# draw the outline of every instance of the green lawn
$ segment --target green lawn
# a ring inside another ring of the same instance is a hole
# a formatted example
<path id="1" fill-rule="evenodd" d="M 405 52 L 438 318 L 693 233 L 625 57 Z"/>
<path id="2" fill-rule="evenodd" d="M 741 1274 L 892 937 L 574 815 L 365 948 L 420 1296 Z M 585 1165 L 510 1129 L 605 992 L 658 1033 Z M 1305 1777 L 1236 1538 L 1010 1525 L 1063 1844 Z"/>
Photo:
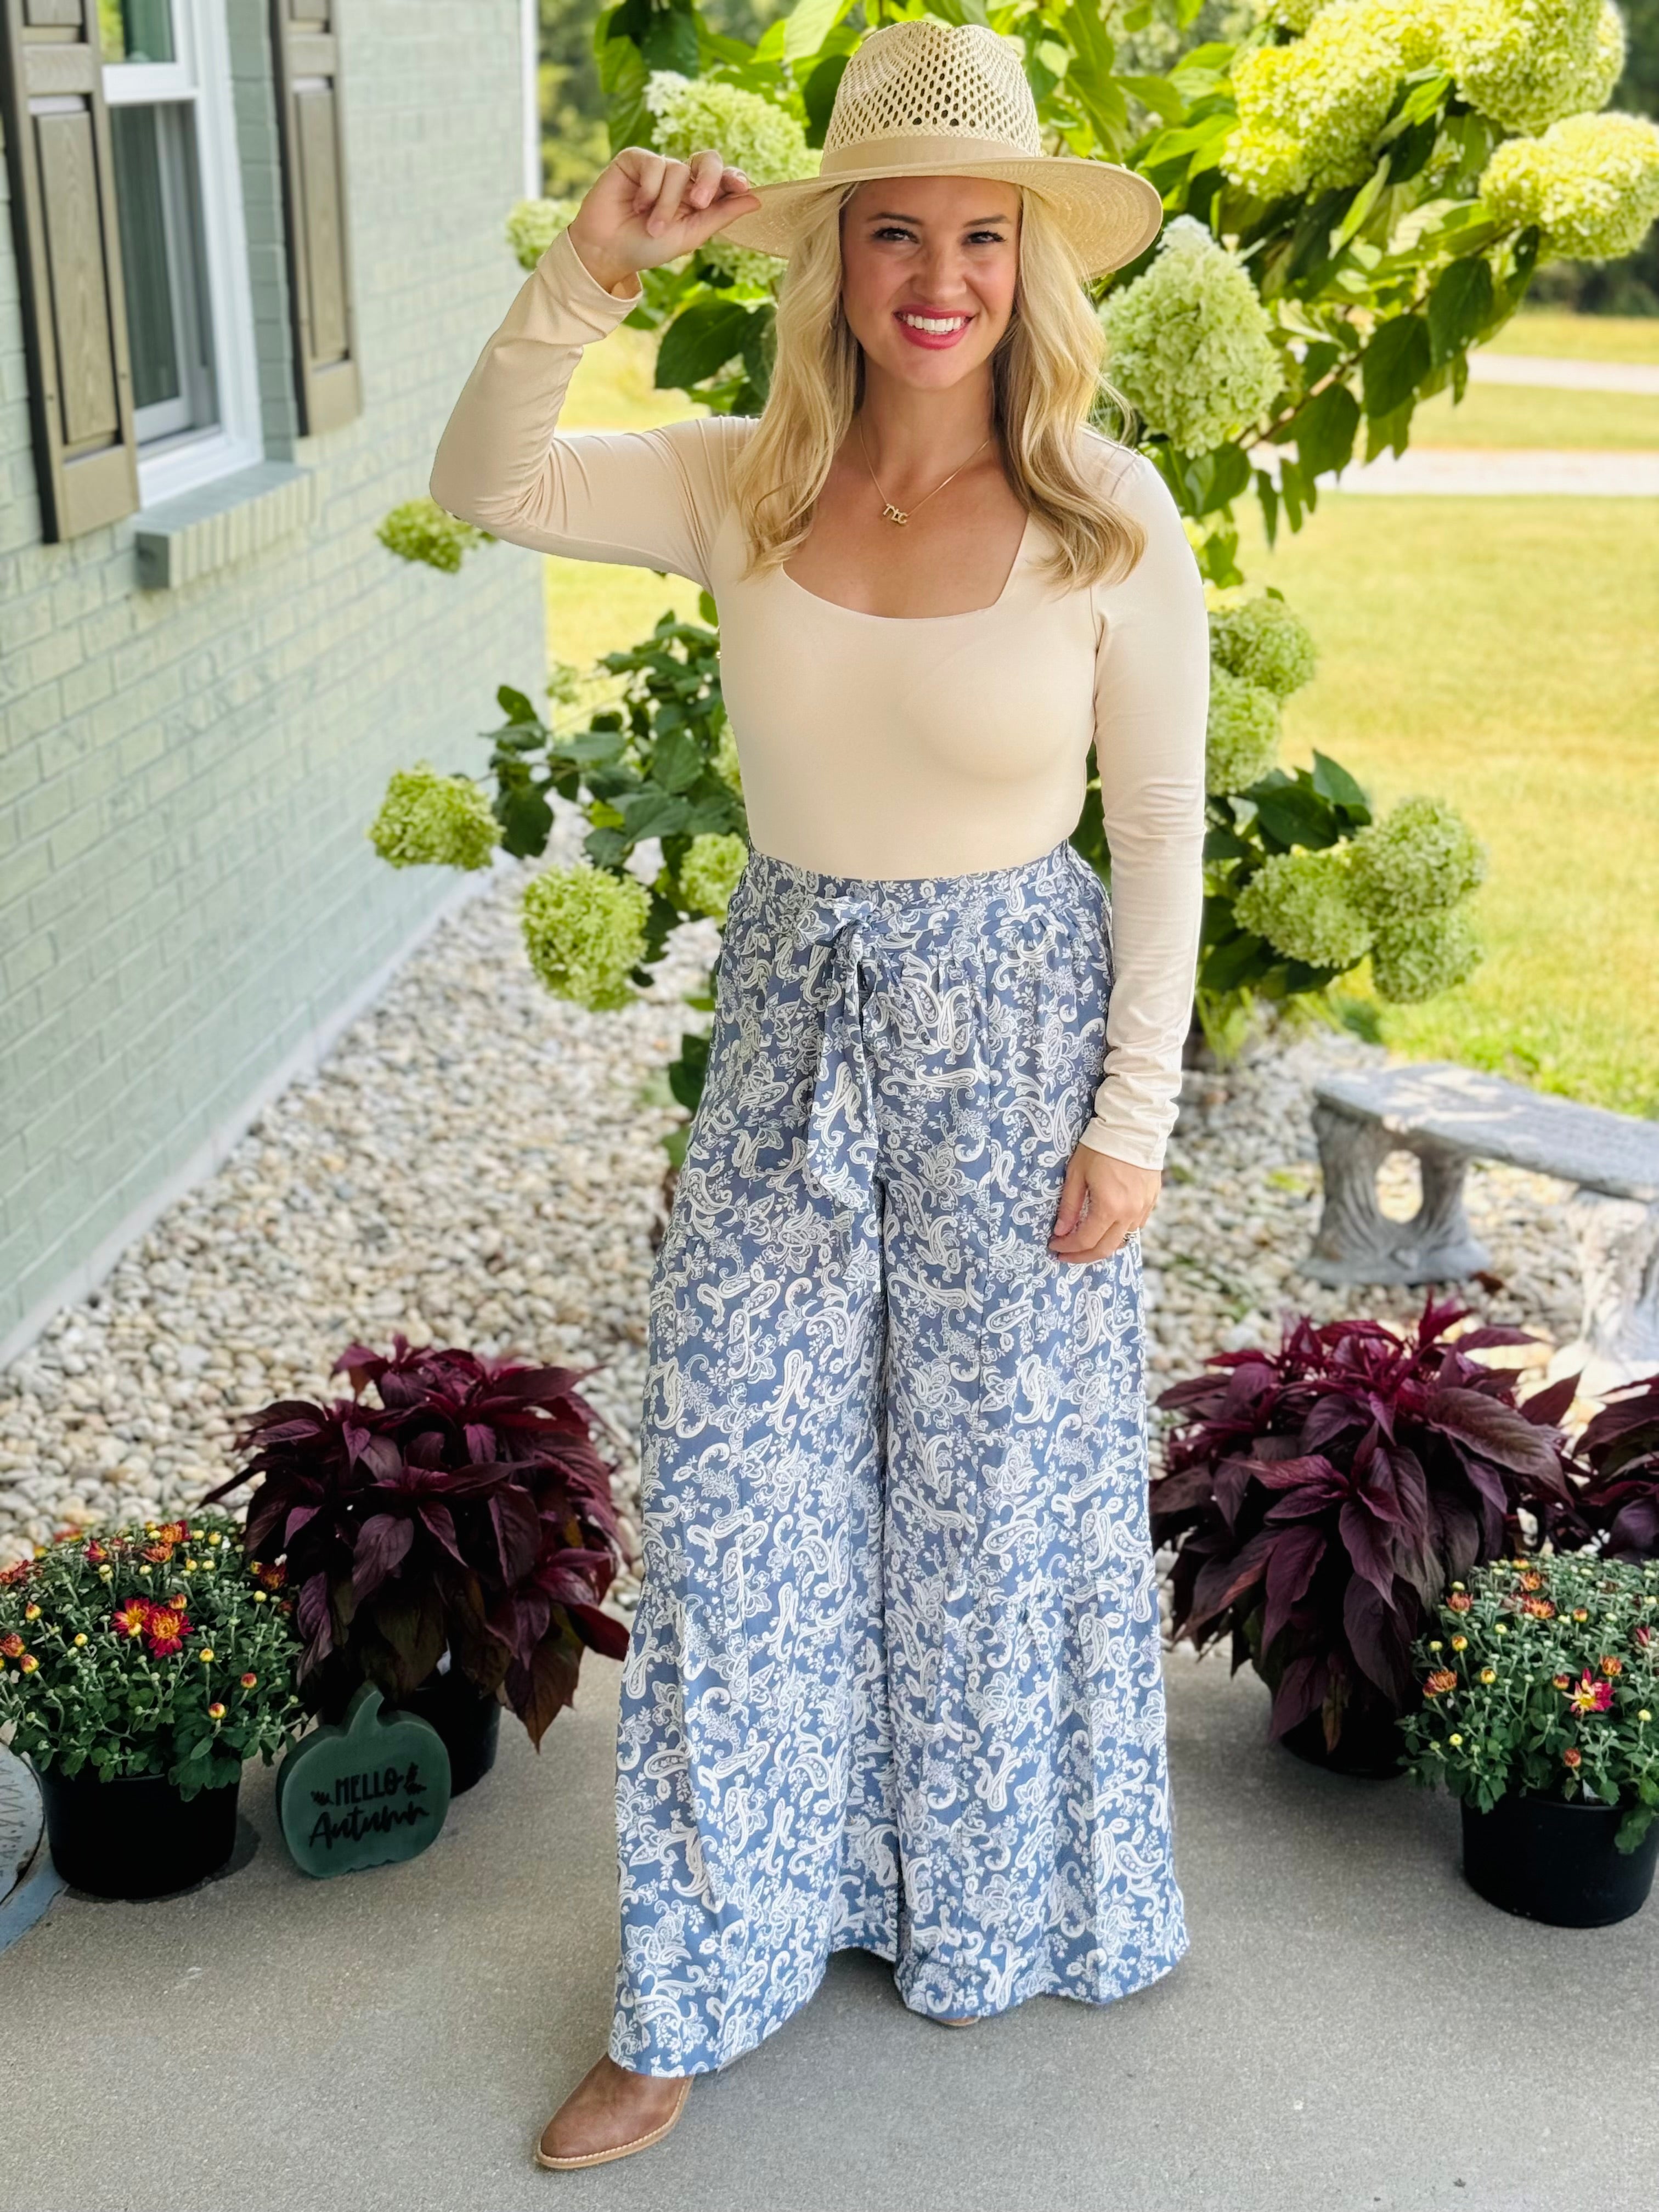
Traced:
<path id="1" fill-rule="evenodd" d="M 1382 805 L 1417 790 L 1441 793 L 1462 807 L 1491 850 L 1492 872 L 1477 905 L 1489 956 L 1468 986 L 1419 1009 L 1384 1009 L 1384 1035 L 1403 1052 L 1453 1057 L 1626 1110 L 1659 1115 L 1659 509 L 1653 502 L 1553 497 L 1383 497 L 1325 492 L 1308 526 L 1267 553 L 1255 509 L 1245 507 L 1241 561 L 1255 587 L 1275 582 L 1308 620 L 1321 646 L 1321 670 L 1286 712 L 1291 758 L 1319 747 L 1352 768 Z M 579 665 L 639 638 L 666 607 L 696 618 L 696 587 L 643 570 L 550 560 L 547 592 L 552 652 Z M 648 338 L 618 331 L 583 362 L 564 419 L 570 427 L 645 427 L 689 412 L 683 398 L 652 390 Z M 1659 358 L 1659 325 L 1540 313 L 1528 317 L 1512 351 L 1565 352 L 1558 327 L 1607 358 Z M 1568 442 L 1548 409 L 1565 399 L 1562 418 L 1588 419 L 1588 405 L 1659 409 L 1658 402 L 1492 388 L 1465 401 L 1540 403 L 1549 436 L 1471 442 Z"/>
<path id="2" fill-rule="evenodd" d="M 1411 444 L 1414 447 L 1650 449 L 1659 447 L 1659 395 L 1589 392 L 1533 386 L 1482 386 L 1471 381 L 1462 401 L 1455 405 L 1448 391 L 1419 403 L 1413 416 Z"/>
<path id="3" fill-rule="evenodd" d="M 1286 705 L 1292 758 L 1318 748 L 1349 765 L 1382 805 L 1419 790 L 1442 794 L 1461 806 L 1490 848 L 1491 872 L 1476 905 L 1489 955 L 1468 985 L 1419 1008 L 1383 1010 L 1387 1041 L 1411 1054 L 1444 1054 L 1626 1110 L 1659 1115 L 1659 506 L 1650 501 L 1545 497 L 1387 497 L 1327 493 L 1304 530 L 1268 553 L 1255 513 L 1243 533 L 1240 561 L 1254 585 L 1276 584 L 1308 621 L 1322 649 L 1317 677 Z"/>
<path id="4" fill-rule="evenodd" d="M 1659 364 L 1659 317 L 1581 316 L 1557 309 L 1522 307 L 1490 346 L 1494 352 Z"/>

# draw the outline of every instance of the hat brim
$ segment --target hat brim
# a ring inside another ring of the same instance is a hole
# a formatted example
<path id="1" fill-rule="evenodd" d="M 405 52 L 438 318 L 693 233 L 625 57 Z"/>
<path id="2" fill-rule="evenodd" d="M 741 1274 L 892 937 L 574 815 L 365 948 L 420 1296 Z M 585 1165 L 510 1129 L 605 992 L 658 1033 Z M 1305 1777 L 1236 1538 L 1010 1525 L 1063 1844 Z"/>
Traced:
<path id="1" fill-rule="evenodd" d="M 762 207 L 730 222 L 719 234 L 720 240 L 787 259 L 814 208 L 849 185 L 884 179 L 933 175 L 976 177 L 1016 184 L 1041 197 L 1056 216 L 1090 276 L 1101 275 L 1135 259 L 1158 236 L 1166 214 L 1160 195 L 1149 179 L 1121 166 L 1073 156 L 1044 155 L 953 160 L 942 154 L 937 161 L 930 156 L 839 170 L 833 174 L 751 186 Z"/>

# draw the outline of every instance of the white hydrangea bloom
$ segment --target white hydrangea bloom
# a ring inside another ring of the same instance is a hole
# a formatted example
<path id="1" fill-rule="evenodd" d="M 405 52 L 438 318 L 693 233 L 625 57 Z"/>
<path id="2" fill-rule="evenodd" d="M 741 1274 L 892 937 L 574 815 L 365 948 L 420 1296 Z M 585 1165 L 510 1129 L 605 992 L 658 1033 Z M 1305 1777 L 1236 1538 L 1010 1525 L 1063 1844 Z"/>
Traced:
<path id="1" fill-rule="evenodd" d="M 1546 252 L 1581 260 L 1619 259 L 1636 250 L 1659 215 L 1659 126 L 1649 118 L 1615 111 L 1571 116 L 1553 125 L 1539 137 L 1516 137 L 1496 148 L 1481 178 L 1481 200 L 1505 224 L 1540 226 Z"/>
<path id="2" fill-rule="evenodd" d="M 713 148 L 757 185 L 791 180 L 817 173 L 819 155 L 806 145 L 802 125 L 775 101 L 718 81 L 689 79 L 674 71 L 657 70 L 648 75 L 643 98 L 654 120 L 653 141 L 658 152 L 684 161 L 700 150 Z M 768 286 L 780 276 L 782 264 L 775 257 L 732 244 L 717 234 L 701 249 L 705 258 L 740 282 Z"/>
<path id="3" fill-rule="evenodd" d="M 1158 252 L 1140 276 L 1110 295 L 1102 311 L 1111 380 L 1137 407 L 1153 429 L 1165 433 L 1180 451 L 1192 455 L 1210 451 L 1255 421 L 1282 387 L 1282 367 L 1272 337 L 1272 323 L 1244 267 L 1196 219 L 1183 215 L 1167 223 Z"/>
<path id="4" fill-rule="evenodd" d="M 1459 0 L 1448 14 L 1443 51 L 1461 95 L 1480 112 L 1511 131 L 1537 134 L 1561 118 L 1603 107 L 1623 70 L 1625 53 L 1624 22 L 1613 0 Z"/>

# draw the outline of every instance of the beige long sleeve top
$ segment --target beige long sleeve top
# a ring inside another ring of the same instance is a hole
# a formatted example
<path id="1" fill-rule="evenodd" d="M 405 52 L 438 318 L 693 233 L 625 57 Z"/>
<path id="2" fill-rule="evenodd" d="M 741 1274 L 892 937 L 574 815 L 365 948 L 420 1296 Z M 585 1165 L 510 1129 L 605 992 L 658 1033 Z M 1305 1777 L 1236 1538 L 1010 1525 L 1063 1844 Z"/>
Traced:
<path id="1" fill-rule="evenodd" d="M 552 554 L 678 572 L 710 592 L 719 609 L 724 696 L 733 731 L 752 842 L 760 849 L 811 870 L 876 878 L 921 878 L 1009 866 L 1043 854 L 1077 827 L 1093 742 L 1111 861 L 1114 974 L 1103 1073 L 1081 1141 L 1131 1164 L 1159 1168 L 1175 1117 L 1201 918 L 1208 641 L 1202 582 L 1172 495 L 1149 460 L 1093 433 L 1079 433 L 1081 454 L 1108 499 L 1145 526 L 1146 552 L 1124 580 L 1066 591 L 1037 573 L 1048 534 L 1033 516 L 999 599 L 977 611 L 933 617 L 878 617 L 818 598 L 778 569 L 750 580 L 729 475 L 754 419 L 713 416 L 641 432 L 557 432 L 558 416 L 581 349 L 622 322 L 637 296 L 617 298 L 592 276 L 563 232 L 545 250 L 475 363 L 438 445 L 429 489 L 443 509 L 502 538 Z"/>

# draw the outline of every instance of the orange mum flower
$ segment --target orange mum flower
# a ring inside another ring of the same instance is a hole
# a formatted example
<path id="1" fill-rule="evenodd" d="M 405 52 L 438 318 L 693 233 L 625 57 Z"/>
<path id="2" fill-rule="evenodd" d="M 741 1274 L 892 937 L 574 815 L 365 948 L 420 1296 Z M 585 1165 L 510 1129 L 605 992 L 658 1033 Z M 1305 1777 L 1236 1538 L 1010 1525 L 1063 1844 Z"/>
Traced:
<path id="1" fill-rule="evenodd" d="M 99 1564 L 105 1560 L 108 1555 L 104 1547 L 95 1540 L 88 1540 L 85 1550 L 85 1556 L 91 1563 Z"/>
<path id="2" fill-rule="evenodd" d="M 1570 1769 L 1576 1769 L 1581 1765 L 1582 1754 L 1577 1747 L 1569 1747 L 1563 1753 L 1564 1764 Z"/>
<path id="3" fill-rule="evenodd" d="M 172 1559 L 173 1548 L 173 1545 L 158 1543 L 144 1547 L 141 1556 L 146 1560 L 156 1564 L 165 1564 Z"/>
<path id="4" fill-rule="evenodd" d="M 175 1520 L 161 1524 L 154 1532 L 157 1540 L 175 1546 L 183 1543 L 189 1533 L 187 1523 L 181 1520 Z"/>
<path id="5" fill-rule="evenodd" d="M 1622 1673 L 1623 1661 L 1616 1656 L 1602 1656 L 1599 1662 L 1600 1669 L 1603 1675 L 1611 1678 L 1616 1677 Z"/>
<path id="6" fill-rule="evenodd" d="M 216 1722 L 223 1717 L 227 1709 L 222 1702 L 210 1702 L 207 1710 L 210 1717 Z"/>
<path id="7" fill-rule="evenodd" d="M 1571 1679 L 1568 1674 L 1558 1674 L 1553 1677 L 1553 1686 L 1564 1691 L 1571 1687 Z"/>
<path id="8" fill-rule="evenodd" d="M 1435 1669 L 1426 1679 L 1425 1685 L 1425 1694 L 1432 1697 L 1456 1689 L 1458 1678 L 1453 1671 L 1447 1669 Z"/>
<path id="9" fill-rule="evenodd" d="M 1521 1609 L 1524 1614 L 1540 1620 L 1547 1620 L 1553 1617 L 1555 1611 L 1553 1602 L 1545 1597 L 1529 1596 L 1522 1599 Z"/>
<path id="10" fill-rule="evenodd" d="M 285 1565 L 282 1562 L 257 1564 L 253 1569 L 254 1578 L 268 1589 L 276 1590 L 283 1587 L 286 1580 Z"/>
<path id="11" fill-rule="evenodd" d="M 1535 1591 L 1543 1589 L 1543 1577 L 1534 1570 L 1522 1574 L 1521 1577 L 1521 1586 L 1524 1590 Z"/>
<path id="12" fill-rule="evenodd" d="M 38 1670 L 40 1662 L 33 1654 L 25 1653 L 17 1662 L 22 1674 L 28 1674 Z"/>
<path id="13" fill-rule="evenodd" d="M 248 1672 L 242 1674 L 240 1678 L 240 1686 L 245 1689 L 250 1689 L 257 1686 L 258 1679 L 257 1673 Z"/>
<path id="14" fill-rule="evenodd" d="M 14 1632 L 0 1640 L 0 1655 L 14 1658 L 20 1657 L 26 1648 L 21 1636 Z"/>
<path id="15" fill-rule="evenodd" d="M 1472 1596 L 1466 1591 L 1454 1591 L 1446 1601 L 1449 1608 L 1461 1613 L 1471 1610 L 1474 1601 Z"/>
<path id="16" fill-rule="evenodd" d="M 147 1601 L 133 1598 L 117 1609 L 112 1616 L 112 1626 L 121 1633 L 132 1638 L 141 1635 L 148 1625 L 153 1609 Z"/>
<path id="17" fill-rule="evenodd" d="M 190 1632 L 191 1624 L 183 1613 L 171 1607 L 157 1607 L 151 1609 L 148 1627 L 151 1654 L 157 1657 L 173 1656 L 182 1647 L 182 1638 Z"/>

